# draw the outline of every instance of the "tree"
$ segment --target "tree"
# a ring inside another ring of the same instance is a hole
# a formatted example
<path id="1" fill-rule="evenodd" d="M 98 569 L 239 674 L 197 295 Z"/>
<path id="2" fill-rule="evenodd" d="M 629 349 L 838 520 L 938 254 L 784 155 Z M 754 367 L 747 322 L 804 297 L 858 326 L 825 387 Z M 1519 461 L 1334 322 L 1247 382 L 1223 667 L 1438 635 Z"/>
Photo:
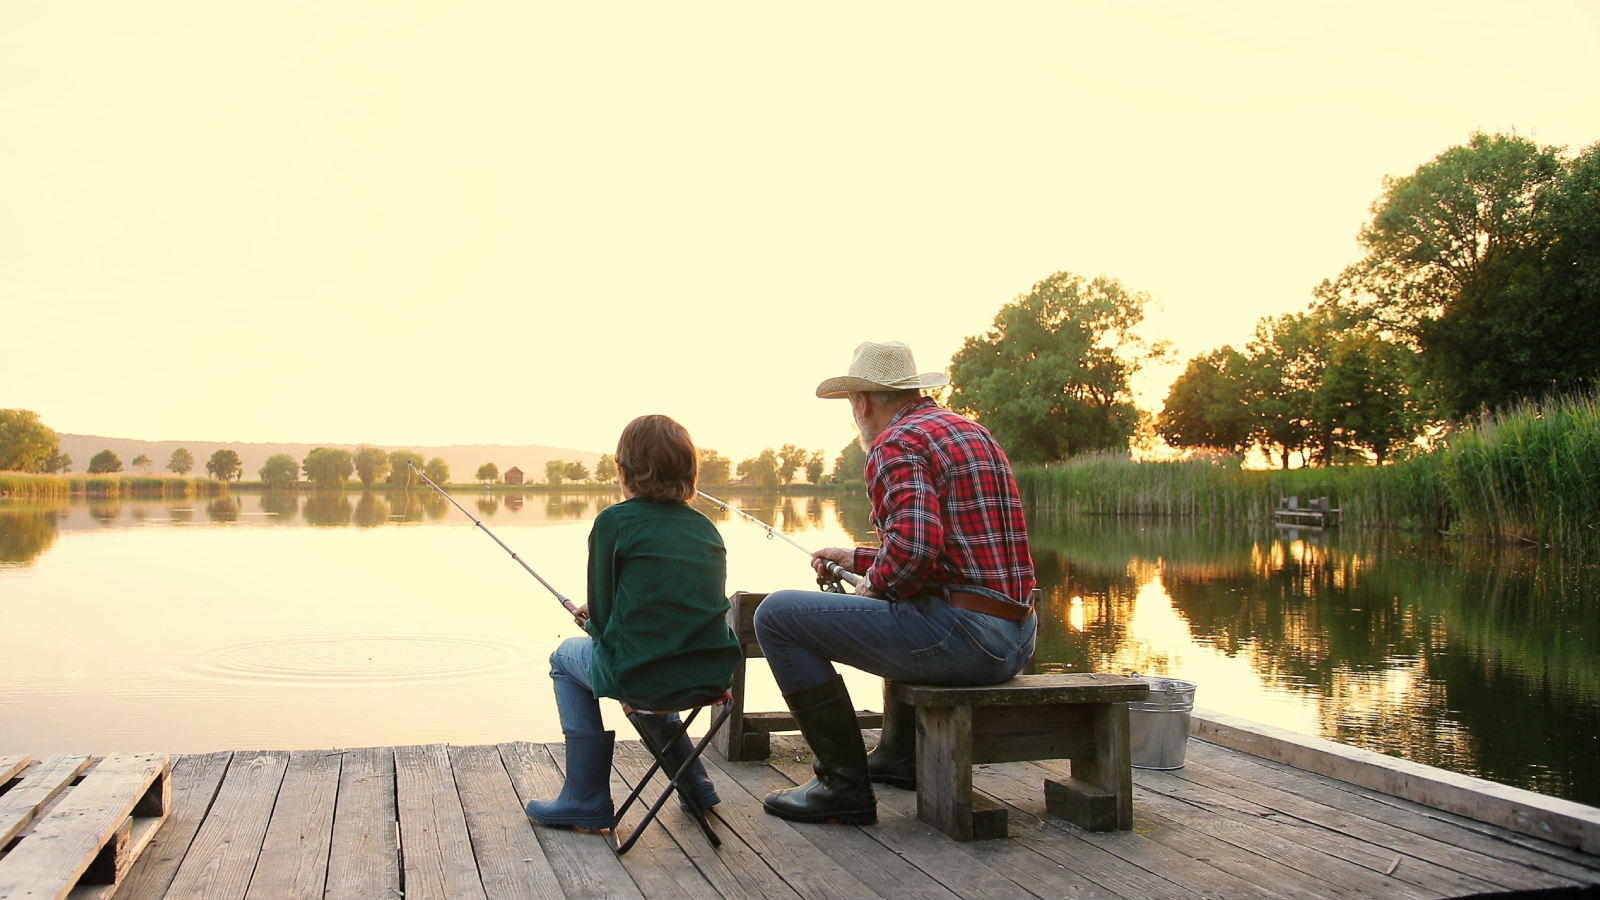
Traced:
<path id="1" fill-rule="evenodd" d="M 859 439 L 850 442 L 842 449 L 835 462 L 833 476 L 836 484 L 843 485 L 850 483 L 864 483 L 865 451 Z"/>
<path id="2" fill-rule="evenodd" d="M 563 477 L 566 481 L 577 482 L 583 482 L 589 480 L 589 472 L 586 466 L 580 461 L 575 461 L 566 464 L 563 470 Z"/>
<path id="3" fill-rule="evenodd" d="M 822 475 L 824 468 L 824 456 L 823 451 L 819 449 L 812 454 L 807 460 L 805 466 L 808 482 L 814 485 L 821 483 Z"/>
<path id="4" fill-rule="evenodd" d="M 167 466 L 168 470 L 182 476 L 193 470 L 195 464 L 195 460 L 191 452 L 185 448 L 176 448 L 170 456 Z"/>
<path id="5" fill-rule="evenodd" d="M 206 464 L 206 470 L 215 478 L 222 481 L 235 480 L 242 476 L 242 462 L 237 452 L 230 449 L 220 449 L 215 451 Z"/>
<path id="6" fill-rule="evenodd" d="M 35 412 L 21 409 L 2 409 L 0 413 L 0 471 L 11 471 L 32 472 L 43 471 L 59 450 L 59 437 L 54 431 L 43 424 Z"/>
<path id="7" fill-rule="evenodd" d="M 418 471 L 425 471 L 424 458 L 418 453 L 408 450 L 394 450 L 388 454 L 389 482 L 408 489 L 421 483 L 413 467 Z"/>
<path id="8" fill-rule="evenodd" d="M 776 452 L 771 448 L 766 448 L 757 457 L 749 458 L 739 463 L 736 473 L 742 478 L 748 478 L 749 483 L 754 484 L 765 490 L 776 490 L 779 485 L 779 473 L 780 465 Z"/>
<path id="9" fill-rule="evenodd" d="M 617 478 L 617 468 L 614 456 L 610 454 L 602 454 L 597 463 L 594 473 L 594 480 L 599 483 L 606 484 L 615 482 Z"/>
<path id="10" fill-rule="evenodd" d="M 803 468 L 809 458 L 809 451 L 791 444 L 784 444 L 776 454 L 779 461 L 779 477 L 782 483 L 786 485 L 792 483 L 797 472 Z"/>
<path id="11" fill-rule="evenodd" d="M 319 488 L 342 487 L 354 472 L 353 456 L 348 450 L 320 447 L 312 450 L 302 462 L 302 470 L 310 481 Z"/>
<path id="12" fill-rule="evenodd" d="M 698 449 L 698 482 L 705 485 L 722 485 L 728 482 L 732 468 L 731 460 L 713 449 L 703 447 Z"/>
<path id="13" fill-rule="evenodd" d="M 142 453 L 135 456 L 131 463 L 132 466 L 143 471 L 147 471 L 152 464 L 152 460 L 146 455 Z"/>
<path id="14" fill-rule="evenodd" d="M 50 459 L 46 463 L 44 471 L 52 473 L 69 473 L 73 465 L 73 460 L 70 454 L 62 454 L 58 453 L 52 455 Z"/>
<path id="15" fill-rule="evenodd" d="M 492 462 L 486 462 L 477 469 L 476 476 L 476 480 L 486 485 L 494 483 L 498 481 L 500 473 L 497 465 Z"/>
<path id="16" fill-rule="evenodd" d="M 87 470 L 88 474 L 103 474 L 118 473 L 122 471 L 122 463 L 116 454 L 109 449 L 104 449 L 92 457 Z"/>
<path id="17" fill-rule="evenodd" d="M 356 474 L 365 488 L 369 488 L 376 481 L 388 475 L 390 471 L 390 461 L 388 453 L 379 448 L 362 445 L 357 448 L 352 460 Z"/>
<path id="18" fill-rule="evenodd" d="M 1249 361 L 1232 347 L 1226 347 L 1195 357 L 1172 385 L 1156 424 L 1159 434 L 1171 446 L 1181 448 L 1206 448 L 1232 452 L 1244 451 L 1252 442 L 1252 418 L 1248 400 L 1250 384 Z"/>
<path id="19" fill-rule="evenodd" d="M 1325 300 L 1354 307 L 1422 353 L 1418 363 L 1429 392 L 1446 415 L 1460 417 L 1558 387 L 1572 387 L 1600 372 L 1600 294 L 1593 277 L 1600 268 L 1600 199 L 1600 144 L 1568 162 L 1560 149 L 1514 135 L 1478 133 L 1464 146 L 1451 147 L 1406 177 L 1385 179 L 1384 194 L 1373 204 L 1371 221 L 1359 234 L 1366 256 L 1319 290 Z"/>
<path id="20" fill-rule="evenodd" d="M 269 457 L 258 471 L 259 479 L 270 489 L 282 489 L 296 485 L 299 480 L 300 468 L 295 459 L 287 454 L 277 454 Z"/>
<path id="21" fill-rule="evenodd" d="M 565 476 L 565 465 L 564 461 L 558 460 L 548 460 L 545 465 L 546 483 L 553 485 L 561 485 Z"/>
<path id="22" fill-rule="evenodd" d="M 1321 456 L 1325 462 L 1339 451 L 1357 450 L 1371 452 L 1380 466 L 1394 451 L 1416 438 L 1424 418 L 1407 375 L 1415 369 L 1415 354 L 1405 347 L 1361 331 L 1348 331 L 1332 339 L 1327 363 L 1316 390 L 1315 412 L 1320 432 L 1326 435 Z"/>
<path id="23" fill-rule="evenodd" d="M 435 483 L 441 485 L 448 483 L 450 472 L 448 465 L 443 458 L 436 456 L 428 461 L 424 469 L 424 474 Z"/>
<path id="24" fill-rule="evenodd" d="M 1101 276 L 1092 280 L 1060 271 L 1035 285 L 1030 293 L 1001 308 L 988 334 L 966 339 L 951 361 L 951 407 L 985 425 L 1015 462 L 1038 462 L 1056 460 L 1093 450 L 1125 448 L 1138 423 L 1129 380 L 1144 364 L 1166 355 L 1167 344 L 1147 345 L 1133 330 L 1142 320 L 1149 295 L 1127 291 L 1114 279 Z"/>

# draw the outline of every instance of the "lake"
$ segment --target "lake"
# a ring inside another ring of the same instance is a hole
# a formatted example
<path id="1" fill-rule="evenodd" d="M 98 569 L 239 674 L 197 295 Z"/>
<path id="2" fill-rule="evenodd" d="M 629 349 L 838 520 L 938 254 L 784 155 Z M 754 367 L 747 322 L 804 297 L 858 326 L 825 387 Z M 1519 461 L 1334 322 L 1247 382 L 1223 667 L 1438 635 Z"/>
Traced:
<path id="1" fill-rule="evenodd" d="M 442 497 L 347 494 L 240 494 L 221 498 L 22 504 L 0 500 L 0 611 L 8 634 L 0 665 L 0 753 L 339 747 L 437 742 L 466 744 L 559 738 L 545 659 L 560 639 L 580 633 L 556 601 Z M 1036 670 L 1158 673 L 1195 681 L 1204 707 L 1584 802 L 1600 802 L 1600 570 L 1545 552 L 1355 531 L 1314 532 L 1127 519 L 1066 519 L 1035 512 L 1030 536 L 1044 594 Z M 589 522 L 612 498 L 588 494 L 468 495 L 456 495 L 547 579 L 581 602 Z M 733 501 L 810 548 L 870 541 L 864 500 L 741 498 Z M 708 508 L 729 549 L 729 589 L 766 591 L 812 584 L 804 556 L 749 524 Z M 782 700 L 760 661 L 752 661 L 748 709 L 782 709 Z M 878 678 L 846 671 L 857 707 L 880 707 Z M 615 704 L 606 703 L 607 725 L 631 733 Z"/>

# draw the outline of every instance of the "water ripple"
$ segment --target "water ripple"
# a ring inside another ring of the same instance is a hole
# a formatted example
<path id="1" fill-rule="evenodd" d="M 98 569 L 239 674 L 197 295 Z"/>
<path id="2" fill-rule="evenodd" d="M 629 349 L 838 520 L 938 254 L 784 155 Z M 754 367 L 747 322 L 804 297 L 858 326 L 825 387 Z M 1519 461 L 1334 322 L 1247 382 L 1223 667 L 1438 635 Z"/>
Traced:
<path id="1" fill-rule="evenodd" d="M 522 650 L 514 645 L 472 638 L 401 635 L 365 635 L 291 638 L 243 643 L 218 648 L 192 665 L 202 675 L 231 680 L 349 684 L 365 682 L 425 681 L 432 682 L 465 679 L 507 671 L 525 662 Z"/>

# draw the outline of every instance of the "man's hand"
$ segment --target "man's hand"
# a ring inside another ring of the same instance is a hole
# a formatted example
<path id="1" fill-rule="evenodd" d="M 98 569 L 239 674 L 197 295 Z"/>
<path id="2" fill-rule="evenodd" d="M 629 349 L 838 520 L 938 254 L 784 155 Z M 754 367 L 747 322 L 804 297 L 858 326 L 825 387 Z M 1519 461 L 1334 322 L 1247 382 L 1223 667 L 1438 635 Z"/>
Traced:
<path id="1" fill-rule="evenodd" d="M 846 548 L 826 548 L 812 553 L 812 565 L 817 574 L 824 577 L 828 575 L 825 565 L 826 562 L 833 562 L 843 569 L 854 574 L 854 551 Z"/>
<path id="2" fill-rule="evenodd" d="M 589 614 L 586 603 L 578 608 L 574 614 L 574 621 L 580 628 L 584 628 L 589 617 Z"/>

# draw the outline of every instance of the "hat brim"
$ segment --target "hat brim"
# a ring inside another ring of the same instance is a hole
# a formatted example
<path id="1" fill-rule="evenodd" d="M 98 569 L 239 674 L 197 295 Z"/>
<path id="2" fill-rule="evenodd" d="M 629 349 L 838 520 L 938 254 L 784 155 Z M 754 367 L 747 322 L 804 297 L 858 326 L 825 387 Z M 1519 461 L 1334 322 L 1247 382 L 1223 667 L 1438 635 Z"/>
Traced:
<path id="1" fill-rule="evenodd" d="M 894 384 L 886 384 L 852 376 L 843 376 L 827 379 L 817 387 L 815 396 L 826 399 L 837 399 L 846 397 L 850 392 L 877 392 L 933 388 L 948 385 L 950 380 L 944 373 L 922 373 L 914 378 L 902 379 Z"/>

